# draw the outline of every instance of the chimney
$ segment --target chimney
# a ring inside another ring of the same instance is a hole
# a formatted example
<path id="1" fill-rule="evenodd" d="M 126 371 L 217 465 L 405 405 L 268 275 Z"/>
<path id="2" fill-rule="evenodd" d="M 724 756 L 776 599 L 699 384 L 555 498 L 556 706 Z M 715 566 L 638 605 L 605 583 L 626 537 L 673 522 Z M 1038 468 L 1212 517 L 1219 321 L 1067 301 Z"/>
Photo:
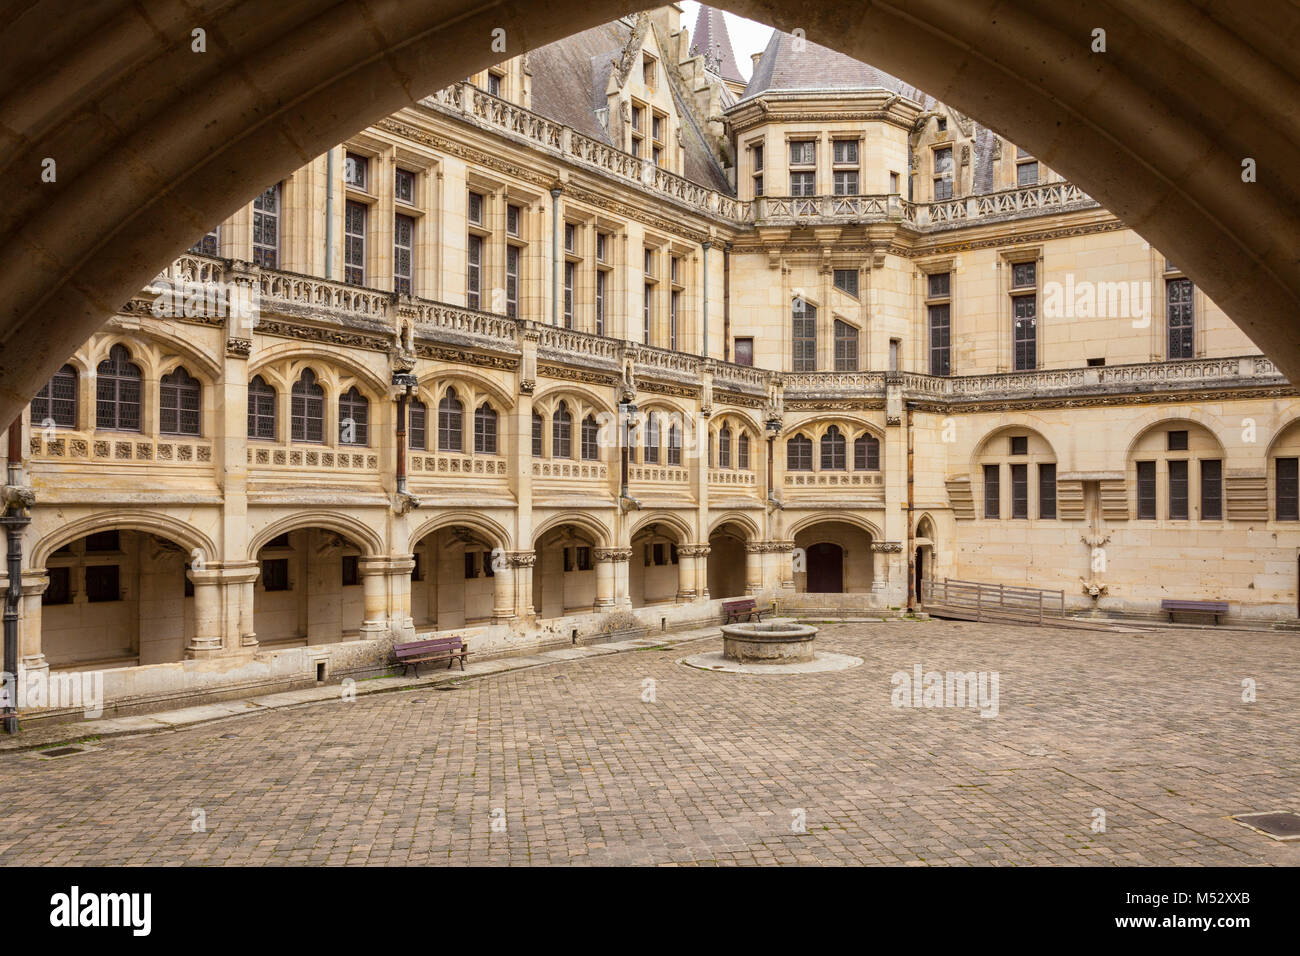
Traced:
<path id="1" fill-rule="evenodd" d="M 760 60 L 762 56 L 762 51 L 751 54 L 752 66 L 752 70 L 756 71 Z"/>

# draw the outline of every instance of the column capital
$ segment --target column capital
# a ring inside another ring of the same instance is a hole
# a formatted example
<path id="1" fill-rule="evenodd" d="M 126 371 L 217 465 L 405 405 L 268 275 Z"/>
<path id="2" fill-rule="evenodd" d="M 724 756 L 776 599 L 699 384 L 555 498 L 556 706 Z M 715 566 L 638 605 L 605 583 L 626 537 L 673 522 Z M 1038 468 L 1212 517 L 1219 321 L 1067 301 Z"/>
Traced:
<path id="1" fill-rule="evenodd" d="M 633 552 L 631 548 L 595 548 L 593 551 L 593 557 L 596 562 L 604 562 L 617 563 L 630 561 Z"/>

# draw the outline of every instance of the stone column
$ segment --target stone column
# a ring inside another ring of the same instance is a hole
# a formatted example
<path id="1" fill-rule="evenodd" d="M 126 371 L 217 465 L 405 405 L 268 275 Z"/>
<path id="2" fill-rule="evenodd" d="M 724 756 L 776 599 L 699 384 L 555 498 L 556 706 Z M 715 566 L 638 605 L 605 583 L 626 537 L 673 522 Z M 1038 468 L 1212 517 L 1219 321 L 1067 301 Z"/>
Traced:
<path id="1" fill-rule="evenodd" d="M 221 569 L 221 594 L 224 605 L 224 627 L 223 646 L 229 652 L 235 652 L 242 648 L 251 649 L 257 645 L 253 622 L 253 587 L 261 568 L 257 562 L 226 563 Z"/>
<path id="2" fill-rule="evenodd" d="M 762 591 L 764 586 L 763 575 L 763 566 L 764 550 L 762 545 L 754 542 L 746 543 L 746 579 L 745 594 L 754 595 Z"/>
<path id="3" fill-rule="evenodd" d="M 680 545 L 678 549 L 679 582 L 676 597 L 677 603 L 687 603 L 693 601 L 697 596 L 696 583 L 696 570 L 698 562 L 697 549 L 690 545 Z"/>
<path id="4" fill-rule="evenodd" d="M 493 560 L 494 586 L 494 603 L 492 615 L 493 623 L 506 623 L 514 617 L 516 604 L 514 571 L 508 560 Z"/>
<path id="5" fill-rule="evenodd" d="M 609 564 L 609 584 L 613 607 L 623 610 L 631 610 L 629 576 L 629 563 L 633 553 L 631 548 L 603 548 L 596 551 L 597 562 L 604 561 Z M 600 563 L 597 564 L 597 588 L 598 602 L 601 594 Z"/>
<path id="6" fill-rule="evenodd" d="M 691 589 L 693 598 L 703 600 L 709 600 L 709 595 L 707 582 L 708 556 L 711 552 L 711 548 L 708 544 L 696 543 L 679 548 L 679 560 L 682 555 L 686 555 L 692 568 Z"/>
<path id="7" fill-rule="evenodd" d="M 608 611 L 614 607 L 616 598 L 615 583 L 616 567 L 619 553 L 618 549 L 596 548 L 593 552 L 596 574 L 596 597 L 594 611 Z"/>
<path id="8" fill-rule="evenodd" d="M 20 606 L 21 614 L 19 626 L 19 668 L 25 672 L 48 671 L 49 666 L 43 653 L 42 640 L 42 596 L 48 584 L 48 576 L 42 571 L 25 571 L 22 576 L 22 597 Z"/>
<path id="9" fill-rule="evenodd" d="M 359 571 L 362 577 L 364 607 L 362 624 L 360 630 L 362 639 L 372 639 L 383 636 L 388 631 L 386 583 L 386 561 L 381 558 L 363 557 L 359 559 Z"/>
<path id="10" fill-rule="evenodd" d="M 884 549 L 881 542 L 874 541 L 870 544 L 872 555 L 872 585 L 871 590 L 874 595 L 883 595 L 886 587 Z"/>
<path id="11" fill-rule="evenodd" d="M 414 623 L 411 611 L 411 584 L 410 577 L 415 565 L 414 554 L 386 557 L 387 571 L 385 577 L 387 606 L 386 611 L 390 630 L 398 642 L 414 640 Z"/>
<path id="12" fill-rule="evenodd" d="M 255 586 L 257 574 L 255 572 L 241 587 L 240 616 L 240 645 L 247 648 L 255 648 L 258 643 L 255 631 Z"/>
<path id="13" fill-rule="evenodd" d="M 187 573 L 194 586 L 194 605 L 195 625 L 193 639 L 186 649 L 186 657 L 191 658 L 206 658 L 220 655 L 223 649 L 222 636 L 221 594 L 219 588 L 220 571 L 215 569 L 196 570 L 191 569 Z"/>
<path id="14" fill-rule="evenodd" d="M 536 551 L 514 551 L 506 553 L 507 562 L 512 570 L 514 590 L 513 613 L 516 618 L 532 617 L 535 613 L 533 603 L 533 568 L 536 562 Z"/>
<path id="15" fill-rule="evenodd" d="M 894 603 L 905 603 L 907 583 L 905 579 L 899 582 L 900 569 L 905 576 L 906 562 L 899 559 L 904 558 L 902 542 L 897 541 L 872 542 L 871 548 L 873 553 L 873 594 L 882 594 L 887 601 Z"/>

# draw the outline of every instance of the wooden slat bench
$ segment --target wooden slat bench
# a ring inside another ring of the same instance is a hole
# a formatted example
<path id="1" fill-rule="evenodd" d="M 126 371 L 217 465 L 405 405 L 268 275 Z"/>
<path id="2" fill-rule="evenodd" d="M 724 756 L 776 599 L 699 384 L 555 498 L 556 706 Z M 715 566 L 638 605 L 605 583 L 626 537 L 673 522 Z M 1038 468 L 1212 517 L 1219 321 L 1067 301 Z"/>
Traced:
<path id="1" fill-rule="evenodd" d="M 1217 626 L 1219 617 L 1228 613 L 1228 602 L 1177 600 L 1162 600 L 1161 609 L 1167 612 L 1171 623 L 1175 612 L 1187 612 L 1213 615 L 1214 621 Z"/>
<path id="2" fill-rule="evenodd" d="M 742 621 L 761 620 L 762 612 L 758 609 L 755 598 L 745 598 L 728 601 L 724 601 L 722 606 L 725 617 L 724 623 L 729 624 Z"/>
<path id="3" fill-rule="evenodd" d="M 463 671 L 468 652 L 461 637 L 449 637 L 396 644 L 393 649 L 395 662 L 403 666 L 405 674 L 409 668 L 414 667 L 417 678 L 420 663 L 448 660 L 448 670 L 458 658 Z"/>

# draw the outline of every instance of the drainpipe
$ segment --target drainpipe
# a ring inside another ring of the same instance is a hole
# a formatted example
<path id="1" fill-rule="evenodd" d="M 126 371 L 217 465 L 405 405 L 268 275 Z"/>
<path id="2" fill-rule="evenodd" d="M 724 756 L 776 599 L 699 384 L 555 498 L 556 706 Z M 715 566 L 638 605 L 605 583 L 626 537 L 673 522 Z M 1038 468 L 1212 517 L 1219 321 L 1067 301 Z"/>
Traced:
<path id="1" fill-rule="evenodd" d="M 15 735 L 19 729 L 17 712 L 19 656 L 18 639 L 19 605 L 22 593 L 23 532 L 30 522 L 28 508 L 32 499 L 31 492 L 23 487 L 22 444 L 22 424 L 21 415 L 9 427 L 8 454 L 8 479 L 5 491 L 5 511 L 0 521 L 6 532 L 8 546 L 7 557 L 8 584 L 3 615 L 3 666 L 9 682 L 2 719 L 5 732 Z"/>
<path id="2" fill-rule="evenodd" d="M 333 218 L 332 214 L 334 183 L 334 147 L 327 152 L 327 175 L 325 221 L 325 258 L 324 275 L 327 280 L 332 279 Z"/>
<path id="3" fill-rule="evenodd" d="M 711 242 L 707 240 L 702 243 L 703 277 L 702 337 L 701 350 L 701 356 L 707 359 L 709 355 L 708 326 L 709 314 L 709 251 L 711 247 Z"/>
<path id="4" fill-rule="evenodd" d="M 561 243 L 561 233 L 559 211 L 559 199 L 563 190 L 558 185 L 549 191 L 552 198 L 552 255 L 553 259 L 552 306 L 552 324 L 556 326 L 560 325 L 560 313 L 559 302 L 561 279 L 561 264 L 562 260 Z"/>
<path id="5" fill-rule="evenodd" d="M 909 612 L 915 612 L 918 597 L 915 593 L 915 555 L 913 518 L 914 498 L 914 453 L 913 410 L 910 403 L 905 403 L 907 455 L 907 504 L 906 509 L 907 531 L 906 539 L 908 579 L 908 592 L 907 605 Z"/>
<path id="6" fill-rule="evenodd" d="M 730 255 L 732 247 L 731 242 L 726 242 L 723 247 L 724 279 L 724 313 L 723 360 L 729 362 L 731 358 L 730 343 L 731 339 L 730 302 Z"/>

